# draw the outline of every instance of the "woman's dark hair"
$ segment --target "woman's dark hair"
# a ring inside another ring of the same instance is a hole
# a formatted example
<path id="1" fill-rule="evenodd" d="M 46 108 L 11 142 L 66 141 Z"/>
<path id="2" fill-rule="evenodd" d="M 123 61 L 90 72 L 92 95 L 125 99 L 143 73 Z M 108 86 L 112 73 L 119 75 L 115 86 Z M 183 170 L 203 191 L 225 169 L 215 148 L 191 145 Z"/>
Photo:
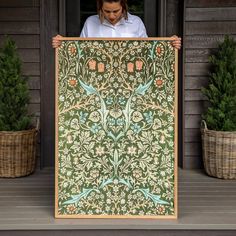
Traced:
<path id="1" fill-rule="evenodd" d="M 97 0 L 97 10 L 99 17 L 102 23 L 104 19 L 103 11 L 102 10 L 104 1 L 105 2 L 111 3 L 114 2 L 119 2 L 122 7 L 122 11 L 123 15 L 126 20 L 128 19 L 128 9 L 127 0 Z"/>

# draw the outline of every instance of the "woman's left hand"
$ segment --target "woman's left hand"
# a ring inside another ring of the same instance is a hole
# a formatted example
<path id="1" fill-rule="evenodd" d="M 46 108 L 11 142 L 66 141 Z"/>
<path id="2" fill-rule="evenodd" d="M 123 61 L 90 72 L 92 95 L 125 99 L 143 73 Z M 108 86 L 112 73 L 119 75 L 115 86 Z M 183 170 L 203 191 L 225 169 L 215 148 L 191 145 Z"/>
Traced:
<path id="1" fill-rule="evenodd" d="M 175 35 L 174 36 L 170 37 L 174 39 L 172 42 L 172 46 L 177 49 L 179 49 L 177 50 L 181 49 L 181 38 Z"/>

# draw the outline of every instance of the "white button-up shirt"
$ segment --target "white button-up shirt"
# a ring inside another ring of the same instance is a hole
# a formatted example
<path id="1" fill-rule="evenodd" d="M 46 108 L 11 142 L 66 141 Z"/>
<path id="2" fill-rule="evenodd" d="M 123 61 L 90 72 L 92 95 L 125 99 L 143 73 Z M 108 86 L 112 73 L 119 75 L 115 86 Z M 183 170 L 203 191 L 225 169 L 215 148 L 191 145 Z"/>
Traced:
<path id="1" fill-rule="evenodd" d="M 128 13 L 128 19 L 126 20 L 123 18 L 118 22 L 114 25 L 113 25 L 105 19 L 104 20 L 102 24 L 101 22 L 98 15 L 95 15 L 88 17 L 81 32 L 81 33 L 80 37 L 109 37 L 107 38 L 114 37 L 135 37 L 144 38 L 148 37 L 146 31 L 145 27 L 142 21 L 138 16 L 132 15 Z"/>

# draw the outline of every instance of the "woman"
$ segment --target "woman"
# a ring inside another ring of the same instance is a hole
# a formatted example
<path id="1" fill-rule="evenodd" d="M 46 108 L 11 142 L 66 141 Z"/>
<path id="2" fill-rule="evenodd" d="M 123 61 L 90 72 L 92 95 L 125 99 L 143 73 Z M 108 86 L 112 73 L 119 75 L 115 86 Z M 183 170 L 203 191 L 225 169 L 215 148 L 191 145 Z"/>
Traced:
<path id="1" fill-rule="evenodd" d="M 119 37 L 131 37 L 144 38 L 148 37 L 146 31 L 145 27 L 141 19 L 137 16 L 131 15 L 128 11 L 127 0 L 97 0 L 97 7 L 98 15 L 95 15 L 88 17 L 81 32 L 80 37 L 102 37 L 106 38 Z M 172 43 L 173 47 L 180 49 L 181 47 L 181 38 L 175 36 L 171 36 L 175 39 Z M 62 36 L 58 35 L 53 38 L 52 44 L 54 48 L 58 47 L 61 43 L 60 39 Z"/>
<path id="2" fill-rule="evenodd" d="M 129 14 L 128 11 L 127 1 L 121 0 L 98 0 L 97 3 L 98 15 L 94 15 L 89 17 L 86 21 L 83 28 L 80 36 L 83 37 L 142 37 L 147 37 L 146 30 L 144 25 L 142 21 L 139 17 Z"/>

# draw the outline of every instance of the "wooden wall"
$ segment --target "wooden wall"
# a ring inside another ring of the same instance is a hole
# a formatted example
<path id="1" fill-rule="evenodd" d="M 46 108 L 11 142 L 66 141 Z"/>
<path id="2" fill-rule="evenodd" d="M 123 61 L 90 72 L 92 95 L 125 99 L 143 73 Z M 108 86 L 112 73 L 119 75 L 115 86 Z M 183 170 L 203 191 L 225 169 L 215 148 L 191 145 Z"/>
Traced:
<path id="1" fill-rule="evenodd" d="M 29 109 L 29 113 L 36 117 L 40 117 L 40 7 L 39 0 L 0 0 L 0 47 L 2 47 L 5 35 L 9 35 L 16 43 L 20 57 L 22 59 L 23 65 L 22 63 L 23 75 L 29 76 L 30 100 Z"/>
<path id="2" fill-rule="evenodd" d="M 4 39 L 4 35 L 9 35 L 12 39 L 16 41 L 18 51 L 23 63 L 23 74 L 29 76 L 29 85 L 31 98 L 29 108 L 29 112 L 33 114 L 37 117 L 41 116 L 40 115 L 40 56 L 39 43 L 40 39 L 39 30 L 39 0 L 35 1 L 31 0 L 0 0 L 0 46 L 2 46 Z"/>
<path id="3" fill-rule="evenodd" d="M 183 168 L 198 168 L 202 167 L 201 148 L 200 127 L 201 115 L 206 105 L 205 99 L 201 92 L 201 87 L 208 83 L 209 64 L 208 61 L 209 55 L 216 49 L 218 42 L 223 40 L 225 34 L 231 34 L 236 40 L 236 0 L 185 0 L 184 13 L 184 40 L 183 44 L 184 56 L 184 96 L 184 113 L 185 135 Z"/>
<path id="4" fill-rule="evenodd" d="M 166 3 L 166 36 L 170 37 L 170 36 L 174 35 L 178 35 L 181 36 L 181 31 L 180 33 L 181 28 L 180 26 L 182 23 L 182 19 L 180 14 L 181 14 L 180 10 L 181 4 L 181 0 L 167 0 Z"/>
<path id="5" fill-rule="evenodd" d="M 41 167 L 48 166 L 54 166 L 54 108 L 55 72 L 54 50 L 51 45 L 51 38 L 59 33 L 58 16 L 58 4 L 59 0 L 0 0 L 0 47 L 3 45 L 4 35 L 8 35 L 16 42 L 20 56 L 23 62 L 23 74 L 29 77 L 30 96 L 29 113 L 34 115 L 34 123 L 37 117 L 40 121 L 40 130 L 37 155 L 41 157 L 40 162 Z"/>
<path id="6" fill-rule="evenodd" d="M 236 0 L 185 0 L 183 19 L 180 13 L 181 0 L 171 0 L 167 2 L 167 36 L 178 33 L 183 20 L 184 27 L 183 36 L 183 65 L 184 81 L 180 78 L 183 85 L 183 92 L 184 96 L 183 100 L 184 108 L 183 114 L 184 128 L 183 168 L 197 168 L 202 167 L 200 136 L 200 125 L 201 115 L 205 106 L 204 98 L 200 92 L 201 87 L 207 83 L 208 69 L 209 68 L 208 59 L 209 54 L 217 47 L 217 42 L 223 40 L 224 34 L 232 34 L 236 39 Z M 0 47 L 1 47 L 4 35 L 8 34 L 16 41 L 19 53 L 23 61 L 23 72 L 30 77 L 29 83 L 31 98 L 29 112 L 41 118 L 41 126 L 42 134 L 41 147 L 43 159 L 41 166 L 53 165 L 54 155 L 54 131 L 53 133 L 54 121 L 53 117 L 54 111 L 53 99 L 54 83 L 54 70 L 53 61 L 54 55 L 51 46 L 51 36 L 56 34 L 59 30 L 58 21 L 58 0 L 0 0 Z"/>

